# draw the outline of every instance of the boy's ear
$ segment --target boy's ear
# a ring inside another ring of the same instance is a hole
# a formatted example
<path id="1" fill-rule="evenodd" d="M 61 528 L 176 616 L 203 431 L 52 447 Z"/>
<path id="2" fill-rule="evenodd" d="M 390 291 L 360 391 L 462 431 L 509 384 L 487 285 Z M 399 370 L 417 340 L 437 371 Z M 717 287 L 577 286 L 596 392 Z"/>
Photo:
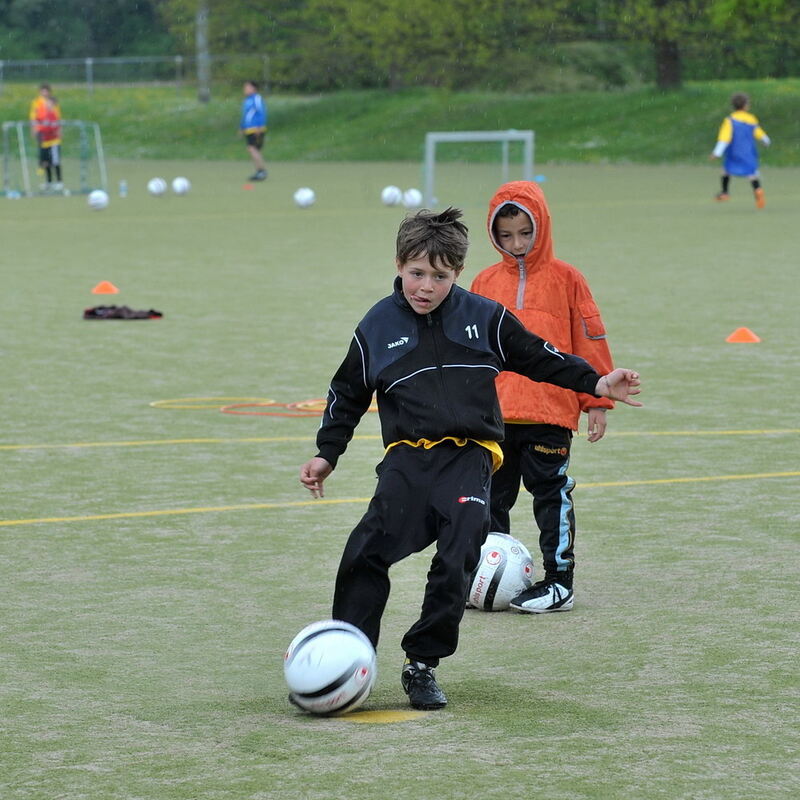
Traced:
<path id="1" fill-rule="evenodd" d="M 399 258 L 395 258 L 395 262 L 398 273 L 399 272 L 401 271 L 403 266 Z"/>

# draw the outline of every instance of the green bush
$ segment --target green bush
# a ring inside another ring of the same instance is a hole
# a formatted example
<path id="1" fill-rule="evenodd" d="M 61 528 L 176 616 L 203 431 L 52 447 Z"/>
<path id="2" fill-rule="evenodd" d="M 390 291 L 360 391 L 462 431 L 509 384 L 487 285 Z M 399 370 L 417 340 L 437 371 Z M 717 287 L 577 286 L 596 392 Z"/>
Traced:
<path id="1" fill-rule="evenodd" d="M 489 73 L 477 84 L 492 90 L 545 93 L 558 93 L 576 91 L 596 91 L 639 86 L 643 82 L 642 67 L 636 56 L 635 48 L 625 43 L 586 41 L 579 41 L 544 47 L 535 51 L 519 50 L 506 52 Z"/>

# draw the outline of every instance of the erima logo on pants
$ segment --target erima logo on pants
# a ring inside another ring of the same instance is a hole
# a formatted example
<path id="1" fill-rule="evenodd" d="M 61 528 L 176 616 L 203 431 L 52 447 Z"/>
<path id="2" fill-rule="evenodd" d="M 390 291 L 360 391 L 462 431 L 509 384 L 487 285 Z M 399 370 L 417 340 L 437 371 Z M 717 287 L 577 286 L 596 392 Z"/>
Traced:
<path id="1" fill-rule="evenodd" d="M 462 496 L 458 498 L 458 502 L 462 504 L 468 502 L 476 502 L 482 505 L 486 506 L 486 501 L 481 498 L 473 496 Z"/>
<path id="2" fill-rule="evenodd" d="M 410 337 L 404 336 L 398 340 L 387 344 L 387 349 L 391 349 L 395 347 L 404 345 L 408 343 Z"/>

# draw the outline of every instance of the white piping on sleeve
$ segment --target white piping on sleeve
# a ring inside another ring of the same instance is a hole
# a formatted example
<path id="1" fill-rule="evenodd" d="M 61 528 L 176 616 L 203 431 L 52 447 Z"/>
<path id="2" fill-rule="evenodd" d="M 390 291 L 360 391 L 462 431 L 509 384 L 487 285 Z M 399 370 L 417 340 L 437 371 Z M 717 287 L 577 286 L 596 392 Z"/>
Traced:
<path id="1" fill-rule="evenodd" d="M 364 351 L 356 334 L 354 332 L 354 338 L 359 348 L 361 354 L 362 370 L 362 377 L 365 388 L 369 388 L 367 381 L 365 358 Z"/>
<path id="2" fill-rule="evenodd" d="M 328 416 L 331 420 L 334 417 L 333 412 L 333 408 L 338 399 L 336 394 L 332 387 L 329 387 L 329 393 L 332 397 L 332 399 L 328 406 L 327 411 Z M 320 423 L 320 428 L 324 419 L 324 414 Z"/>

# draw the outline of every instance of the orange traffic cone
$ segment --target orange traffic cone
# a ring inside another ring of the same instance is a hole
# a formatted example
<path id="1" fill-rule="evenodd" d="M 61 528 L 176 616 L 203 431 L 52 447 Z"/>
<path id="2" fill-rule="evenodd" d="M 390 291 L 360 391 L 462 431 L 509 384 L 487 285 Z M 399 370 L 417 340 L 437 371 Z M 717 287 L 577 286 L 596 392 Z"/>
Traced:
<path id="1" fill-rule="evenodd" d="M 760 342 L 761 338 L 748 328 L 744 327 L 739 327 L 726 338 L 726 342 L 733 343 L 753 343 Z"/>
<path id="2" fill-rule="evenodd" d="M 104 280 L 97 284 L 92 290 L 92 294 L 114 294 L 119 293 L 119 289 L 112 283 Z"/>

